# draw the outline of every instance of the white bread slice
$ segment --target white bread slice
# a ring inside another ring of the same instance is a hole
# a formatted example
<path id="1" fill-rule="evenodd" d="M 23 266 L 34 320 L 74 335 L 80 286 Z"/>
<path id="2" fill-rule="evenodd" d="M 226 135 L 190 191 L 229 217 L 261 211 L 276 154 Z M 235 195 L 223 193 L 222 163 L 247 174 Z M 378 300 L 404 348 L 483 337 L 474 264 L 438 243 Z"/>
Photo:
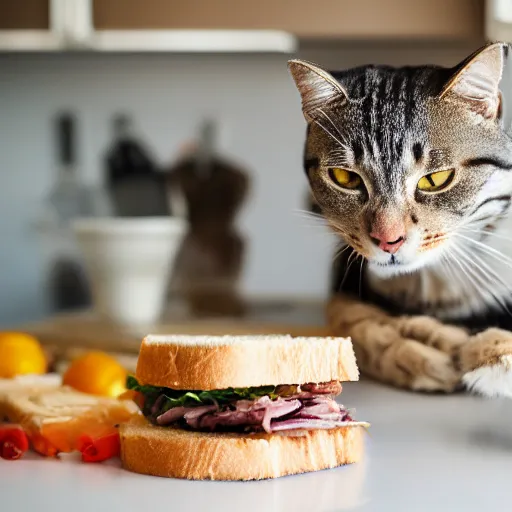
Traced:
<path id="1" fill-rule="evenodd" d="M 296 384 L 328 382 L 332 380 L 347 381 L 356 381 L 360 377 L 350 339 L 328 337 L 324 338 L 284 336 L 280 335 L 268 336 L 157 336 L 149 335 L 142 340 L 136 372 L 138 383 L 177 389 L 206 390 L 284 384 Z"/>
<path id="2" fill-rule="evenodd" d="M 136 405 L 129 401 L 121 401 L 114 398 L 100 397 L 79 392 L 69 387 L 63 386 L 58 388 L 48 389 L 26 389 L 0 395 L 0 419 L 3 417 L 14 423 L 21 423 L 28 431 L 38 431 L 46 424 L 64 423 L 88 413 L 97 407 L 104 406 L 105 410 L 124 409 L 136 413 Z"/>
<path id="3" fill-rule="evenodd" d="M 201 480 L 260 480 L 330 468 L 359 461 L 363 455 L 365 427 L 359 424 L 328 430 L 301 431 L 299 436 L 268 434 L 202 433 L 175 428 L 154 426 L 140 416 L 120 426 L 121 457 L 124 468 L 133 472 L 157 476 Z"/>
<path id="4" fill-rule="evenodd" d="M 62 377 L 56 373 L 50 373 L 52 374 L 34 375 L 21 375 L 8 379 L 0 378 L 0 395 L 21 391 L 33 390 L 54 389 L 60 386 L 62 382 Z"/>

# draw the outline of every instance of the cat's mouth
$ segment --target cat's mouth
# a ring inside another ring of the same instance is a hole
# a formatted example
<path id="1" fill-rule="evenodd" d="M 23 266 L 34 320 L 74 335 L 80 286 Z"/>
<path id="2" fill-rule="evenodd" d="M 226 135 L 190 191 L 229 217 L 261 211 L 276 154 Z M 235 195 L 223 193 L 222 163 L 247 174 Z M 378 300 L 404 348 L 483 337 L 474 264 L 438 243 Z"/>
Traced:
<path id="1" fill-rule="evenodd" d="M 386 262 L 373 262 L 378 266 L 385 267 L 401 265 L 404 264 L 398 260 L 395 256 L 396 255 L 391 255 L 389 260 Z"/>
<path id="2" fill-rule="evenodd" d="M 407 262 L 401 261 L 393 256 L 386 261 L 381 261 L 369 260 L 369 269 L 382 278 L 389 278 L 401 274 L 408 274 L 417 271 L 422 265 L 416 262 Z"/>
<path id="3" fill-rule="evenodd" d="M 373 272 L 383 278 L 390 278 L 402 274 L 408 274 L 416 272 L 427 265 L 432 263 L 437 258 L 433 258 L 433 251 L 437 253 L 440 249 L 435 249 L 429 253 L 428 259 L 426 253 L 421 253 L 413 255 L 400 254 L 396 255 L 390 255 L 386 258 L 372 258 L 368 260 L 369 268 Z"/>

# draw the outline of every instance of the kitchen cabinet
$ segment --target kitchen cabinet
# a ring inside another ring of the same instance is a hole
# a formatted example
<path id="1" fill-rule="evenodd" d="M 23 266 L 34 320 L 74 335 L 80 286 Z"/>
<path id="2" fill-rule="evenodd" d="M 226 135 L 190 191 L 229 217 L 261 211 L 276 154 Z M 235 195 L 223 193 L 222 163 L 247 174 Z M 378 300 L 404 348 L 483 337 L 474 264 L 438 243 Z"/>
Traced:
<path id="1" fill-rule="evenodd" d="M 49 0 L 4 0 L 0 2 L 0 30 L 50 30 L 50 9 Z"/>
<path id="2" fill-rule="evenodd" d="M 120 52 L 125 51 L 223 52 L 268 52 L 293 53 L 296 48 L 296 40 L 294 36 L 283 31 L 273 30 L 252 30 L 243 28 L 236 30 L 224 30 L 219 26 L 212 26 L 210 30 L 194 30 L 184 22 L 178 31 L 173 26 L 152 27 L 148 30 L 144 25 L 122 28 L 118 30 L 109 30 L 110 18 L 128 9 L 130 16 L 138 17 L 138 11 L 155 8 L 163 13 L 170 7 L 170 16 L 174 17 L 173 8 L 180 3 L 173 1 L 163 2 L 158 5 L 153 5 L 138 1 L 127 4 L 106 1 L 96 2 L 92 0 L 0 0 L 0 51 L 67 51 L 71 50 Z M 102 19 L 107 21 L 102 25 Z M 204 5 L 210 4 L 205 0 Z"/>
<path id="3" fill-rule="evenodd" d="M 474 39 L 482 37 L 484 5 L 483 0 L 322 0 L 228 0 L 144 0 L 93 0 L 93 22 L 96 30 L 209 29 L 263 30 L 276 30 L 288 32 L 305 39 L 377 39 L 381 38 L 444 39 Z"/>
<path id="4" fill-rule="evenodd" d="M 55 50 L 59 49 L 61 45 L 58 37 L 51 22 L 51 0 L 0 0 L 0 50 Z"/>
<path id="5" fill-rule="evenodd" d="M 484 32 L 484 0 L 314 0 L 211 0 L 38 0 L 0 0 L 0 50 L 72 50 L 107 51 L 271 51 L 290 53 L 296 50 L 296 41 L 379 40 L 466 41 L 481 40 Z"/>

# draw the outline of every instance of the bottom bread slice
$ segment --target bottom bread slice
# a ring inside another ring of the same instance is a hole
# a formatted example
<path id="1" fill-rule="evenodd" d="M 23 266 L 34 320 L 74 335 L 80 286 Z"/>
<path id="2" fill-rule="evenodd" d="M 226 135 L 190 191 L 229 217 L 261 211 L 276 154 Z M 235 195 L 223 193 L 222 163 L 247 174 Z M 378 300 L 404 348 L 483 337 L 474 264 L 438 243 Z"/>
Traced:
<path id="1" fill-rule="evenodd" d="M 125 469 L 139 473 L 159 476 L 200 480 L 259 480 L 325 469 L 359 461 L 363 453 L 365 427 L 357 425 L 325 430 L 302 431 L 298 436 L 270 434 L 203 433 L 183 430 L 178 428 L 154 426 L 141 418 L 121 425 L 120 430 L 122 463 Z"/>

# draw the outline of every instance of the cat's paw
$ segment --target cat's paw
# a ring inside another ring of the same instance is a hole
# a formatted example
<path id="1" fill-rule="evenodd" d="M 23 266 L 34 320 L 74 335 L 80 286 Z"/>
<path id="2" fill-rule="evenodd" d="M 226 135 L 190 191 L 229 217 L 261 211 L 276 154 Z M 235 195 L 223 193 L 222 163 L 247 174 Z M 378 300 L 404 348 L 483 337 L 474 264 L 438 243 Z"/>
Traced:
<path id="1" fill-rule="evenodd" d="M 462 379 L 465 386 L 470 390 L 479 394 L 490 397 L 504 396 L 512 398 L 512 355 L 503 355 L 493 362 L 482 366 L 474 370 L 463 375 Z"/>
<path id="2" fill-rule="evenodd" d="M 408 389 L 425 392 L 453 392 L 460 383 L 460 373 L 454 368 L 451 356 L 414 340 L 400 339 L 383 354 L 379 362 L 382 375 L 387 381 Z"/>
<path id="3" fill-rule="evenodd" d="M 512 332 L 496 329 L 488 329 L 472 338 L 468 344 L 461 349 L 461 365 L 464 371 L 462 381 L 469 390 L 488 397 L 512 397 Z"/>

